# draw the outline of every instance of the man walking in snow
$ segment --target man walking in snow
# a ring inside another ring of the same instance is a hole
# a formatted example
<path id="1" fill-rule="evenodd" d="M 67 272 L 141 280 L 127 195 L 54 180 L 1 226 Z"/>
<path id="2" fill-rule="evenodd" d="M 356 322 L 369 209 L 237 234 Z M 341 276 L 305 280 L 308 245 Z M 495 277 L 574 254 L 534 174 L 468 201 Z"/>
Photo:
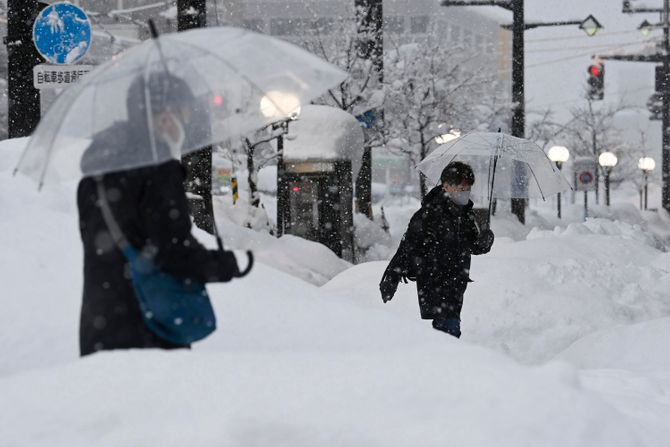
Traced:
<path id="1" fill-rule="evenodd" d="M 400 281 L 416 280 L 421 318 L 432 320 L 433 328 L 460 338 L 460 317 L 464 293 L 468 284 L 471 256 L 487 253 L 493 244 L 494 236 L 490 228 L 480 231 L 476 223 L 470 193 L 475 178 L 471 167 L 461 162 L 452 162 L 441 173 L 441 184 L 432 189 L 423 200 L 421 209 L 414 214 L 397 251 L 385 271 L 380 284 L 380 289 L 384 303 L 391 300 Z"/>

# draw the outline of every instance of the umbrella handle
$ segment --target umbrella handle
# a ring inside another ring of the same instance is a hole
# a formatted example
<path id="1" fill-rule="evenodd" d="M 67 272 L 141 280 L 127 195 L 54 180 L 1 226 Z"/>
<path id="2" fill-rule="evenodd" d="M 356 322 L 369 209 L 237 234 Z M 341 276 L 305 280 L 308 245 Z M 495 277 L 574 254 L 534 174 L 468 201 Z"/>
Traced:
<path id="1" fill-rule="evenodd" d="M 495 177 L 497 165 L 498 155 L 495 155 L 494 157 L 492 175 L 491 183 L 491 187 L 489 195 L 489 200 L 488 215 L 487 224 L 488 228 L 490 228 L 491 216 L 492 212 L 493 200 L 493 190 L 495 181 Z"/>

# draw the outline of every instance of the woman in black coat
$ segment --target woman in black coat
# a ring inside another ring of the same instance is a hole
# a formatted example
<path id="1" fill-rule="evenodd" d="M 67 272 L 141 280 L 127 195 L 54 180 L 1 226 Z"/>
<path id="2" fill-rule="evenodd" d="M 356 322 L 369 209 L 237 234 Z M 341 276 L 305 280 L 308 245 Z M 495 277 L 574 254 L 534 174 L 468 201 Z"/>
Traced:
<path id="1" fill-rule="evenodd" d="M 472 208 L 474 204 L 469 199 L 469 193 L 474 180 L 474 174 L 468 165 L 458 162 L 452 162 L 446 167 L 441 176 L 442 184 L 432 189 L 423 200 L 421 209 L 414 214 L 398 249 L 386 270 L 380 284 L 384 303 L 392 298 L 400 280 L 416 280 L 421 318 L 433 320 L 433 327 L 460 338 L 460 315 L 463 303 L 463 298 L 467 285 L 471 280 L 469 276 L 471 255 L 485 254 L 490 250 L 494 237 L 490 229 L 479 231 Z"/>
<path id="2" fill-rule="evenodd" d="M 185 172 L 179 161 L 171 160 L 157 165 L 123 170 L 95 177 L 90 176 L 83 178 L 78 187 L 79 224 L 84 253 L 84 285 L 80 324 L 80 352 L 82 356 L 101 350 L 140 348 L 181 348 L 189 345 L 177 345 L 162 339 L 149 330 L 143 321 L 130 277 L 127 260 L 114 241 L 101 212 L 97 181 L 101 182 L 110 209 L 124 236 L 132 246 L 150 256 L 157 267 L 179 279 L 196 281 L 202 283 L 228 281 L 240 274 L 234 254 L 229 251 L 207 250 L 192 235 L 187 200 L 183 185 Z M 128 103 L 128 120 L 116 123 L 94 137 L 93 141 L 82 158 L 82 172 L 90 172 L 112 158 L 121 159 L 126 155 L 149 150 L 146 111 L 129 105 L 135 103 L 131 96 L 145 93 L 143 81 L 139 79 L 130 89 Z M 178 110 L 189 94 L 186 86 L 169 77 L 171 97 L 166 100 L 159 101 L 152 97 L 152 110 L 159 112 L 169 109 Z M 157 138 L 153 147 L 156 151 L 170 151 L 169 138 Z M 186 116 L 180 116 L 187 124 Z"/>

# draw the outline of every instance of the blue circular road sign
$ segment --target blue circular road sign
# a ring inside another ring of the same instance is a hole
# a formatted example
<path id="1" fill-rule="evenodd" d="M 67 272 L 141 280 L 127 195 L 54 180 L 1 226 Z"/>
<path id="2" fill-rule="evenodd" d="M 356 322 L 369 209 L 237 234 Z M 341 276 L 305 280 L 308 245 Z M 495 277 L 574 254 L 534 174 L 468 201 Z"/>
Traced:
<path id="1" fill-rule="evenodd" d="M 72 4 L 63 2 L 50 5 L 41 12 L 36 19 L 33 26 L 33 41 L 38 51 L 49 63 L 61 65 L 73 64 L 81 60 L 89 49 L 91 41 L 91 24 L 85 12 L 80 8 Z"/>

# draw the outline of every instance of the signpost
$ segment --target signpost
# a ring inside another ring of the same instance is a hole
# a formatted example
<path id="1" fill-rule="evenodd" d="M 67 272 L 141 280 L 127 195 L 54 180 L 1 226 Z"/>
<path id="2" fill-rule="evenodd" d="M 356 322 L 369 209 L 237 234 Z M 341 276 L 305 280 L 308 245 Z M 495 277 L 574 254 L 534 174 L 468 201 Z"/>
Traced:
<path id="1" fill-rule="evenodd" d="M 91 24 L 84 10 L 68 2 L 59 2 L 50 5 L 43 9 L 34 20 L 32 28 L 32 37 L 35 48 L 47 63 L 33 66 L 33 87 L 41 92 L 41 107 L 42 111 L 46 110 L 53 99 L 63 89 L 75 83 L 83 76 L 92 70 L 94 66 L 77 64 L 85 57 L 90 48 L 92 36 Z M 54 91 L 47 95 L 47 90 Z"/>
<path id="2" fill-rule="evenodd" d="M 573 165 L 575 183 L 574 187 L 576 191 L 584 191 L 584 221 L 588 216 L 588 192 L 595 190 L 595 182 L 597 165 L 595 161 L 588 158 L 582 158 L 574 160 Z"/>

